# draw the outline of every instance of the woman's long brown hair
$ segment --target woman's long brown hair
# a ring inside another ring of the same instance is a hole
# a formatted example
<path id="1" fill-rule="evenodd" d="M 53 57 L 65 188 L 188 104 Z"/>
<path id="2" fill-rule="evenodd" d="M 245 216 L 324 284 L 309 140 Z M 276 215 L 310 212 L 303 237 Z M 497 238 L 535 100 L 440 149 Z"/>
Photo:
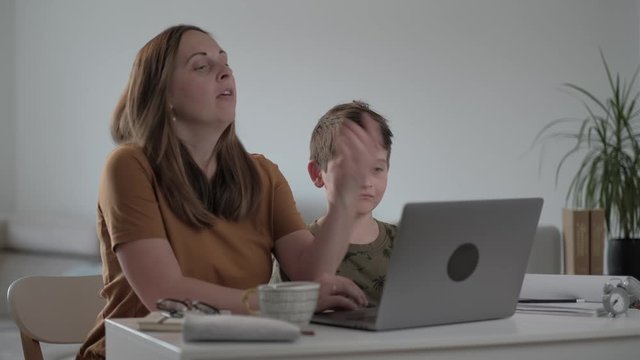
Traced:
<path id="1" fill-rule="evenodd" d="M 167 100 L 167 91 L 180 41 L 185 32 L 193 30 L 209 34 L 196 26 L 178 25 L 167 29 L 148 42 L 139 52 L 134 62 L 127 86 L 114 111 L 111 128 L 112 137 L 117 144 L 131 143 L 141 147 L 151 164 L 161 190 L 174 213 L 187 223 L 200 228 L 212 226 L 215 216 L 230 220 L 238 220 L 257 209 L 261 192 L 260 177 L 255 164 L 236 135 L 234 123 L 230 124 L 221 136 L 213 150 L 217 160 L 217 169 L 210 181 L 191 157 L 186 148 L 176 136 L 171 125 L 172 115 Z"/>

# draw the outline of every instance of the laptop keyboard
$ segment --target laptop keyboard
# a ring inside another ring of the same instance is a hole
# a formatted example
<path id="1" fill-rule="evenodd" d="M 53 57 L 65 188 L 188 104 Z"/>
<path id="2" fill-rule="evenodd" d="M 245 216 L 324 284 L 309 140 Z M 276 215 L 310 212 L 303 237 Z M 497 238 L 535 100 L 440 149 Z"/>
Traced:
<path id="1" fill-rule="evenodd" d="M 378 308 L 374 306 L 375 307 L 368 307 L 350 311 L 344 313 L 346 319 L 350 320 L 365 321 L 372 321 L 376 319 L 377 313 Z"/>

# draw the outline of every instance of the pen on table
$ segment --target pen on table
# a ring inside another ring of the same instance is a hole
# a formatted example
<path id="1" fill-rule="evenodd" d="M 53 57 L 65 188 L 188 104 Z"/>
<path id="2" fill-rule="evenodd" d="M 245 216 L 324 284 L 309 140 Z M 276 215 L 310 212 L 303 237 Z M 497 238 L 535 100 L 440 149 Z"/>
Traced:
<path id="1" fill-rule="evenodd" d="M 585 303 L 586 301 L 585 299 L 577 298 L 568 298 L 564 299 L 519 299 L 518 302 L 521 303 Z"/>

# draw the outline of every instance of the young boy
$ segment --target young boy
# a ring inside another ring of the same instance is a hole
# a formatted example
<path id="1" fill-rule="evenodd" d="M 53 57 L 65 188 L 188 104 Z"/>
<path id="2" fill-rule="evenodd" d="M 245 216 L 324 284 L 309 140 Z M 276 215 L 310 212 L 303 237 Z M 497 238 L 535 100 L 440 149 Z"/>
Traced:
<path id="1" fill-rule="evenodd" d="M 347 252 L 336 274 L 352 279 L 365 293 L 371 305 L 378 304 L 384 284 L 389 259 L 397 226 L 382 222 L 372 217 L 372 212 L 381 201 L 386 189 L 392 140 L 393 135 L 385 118 L 369 108 L 368 104 L 358 101 L 349 103 L 337 105 L 321 117 L 313 131 L 310 143 L 310 159 L 308 170 L 310 177 L 316 187 L 320 188 L 324 187 L 327 192 L 333 191 L 328 185 L 332 182 L 324 180 L 332 176 L 329 165 L 334 159 L 336 137 L 342 123 L 348 119 L 362 125 L 363 117 L 368 117 L 376 123 L 380 131 L 380 146 L 376 156 L 376 163 L 361 191 L 356 222 Z M 324 215 L 309 225 L 310 231 L 315 234 L 324 225 Z"/>

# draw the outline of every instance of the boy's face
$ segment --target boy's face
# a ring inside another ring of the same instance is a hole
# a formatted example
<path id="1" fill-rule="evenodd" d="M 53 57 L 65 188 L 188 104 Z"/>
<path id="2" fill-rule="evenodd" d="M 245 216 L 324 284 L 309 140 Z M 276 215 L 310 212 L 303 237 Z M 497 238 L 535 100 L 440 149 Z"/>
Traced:
<path id="1" fill-rule="evenodd" d="M 388 175 L 388 160 L 387 162 L 388 151 L 382 149 L 377 152 L 375 163 L 369 174 L 369 175 L 360 195 L 360 200 L 358 204 L 358 210 L 359 214 L 364 215 L 370 214 L 378 205 L 381 201 L 386 190 Z"/>
<path id="2" fill-rule="evenodd" d="M 369 215 L 377 206 L 381 201 L 387 186 L 388 170 L 388 151 L 381 147 L 376 153 L 374 166 L 371 168 L 367 178 L 361 189 L 357 210 L 359 215 Z M 333 197 L 333 175 L 330 170 L 332 166 L 327 166 L 327 170 L 320 170 L 318 164 L 310 164 L 309 169 L 309 173 L 314 183 L 317 187 L 325 187 L 327 198 L 329 199 Z M 313 170 L 314 166 L 316 170 Z"/>

